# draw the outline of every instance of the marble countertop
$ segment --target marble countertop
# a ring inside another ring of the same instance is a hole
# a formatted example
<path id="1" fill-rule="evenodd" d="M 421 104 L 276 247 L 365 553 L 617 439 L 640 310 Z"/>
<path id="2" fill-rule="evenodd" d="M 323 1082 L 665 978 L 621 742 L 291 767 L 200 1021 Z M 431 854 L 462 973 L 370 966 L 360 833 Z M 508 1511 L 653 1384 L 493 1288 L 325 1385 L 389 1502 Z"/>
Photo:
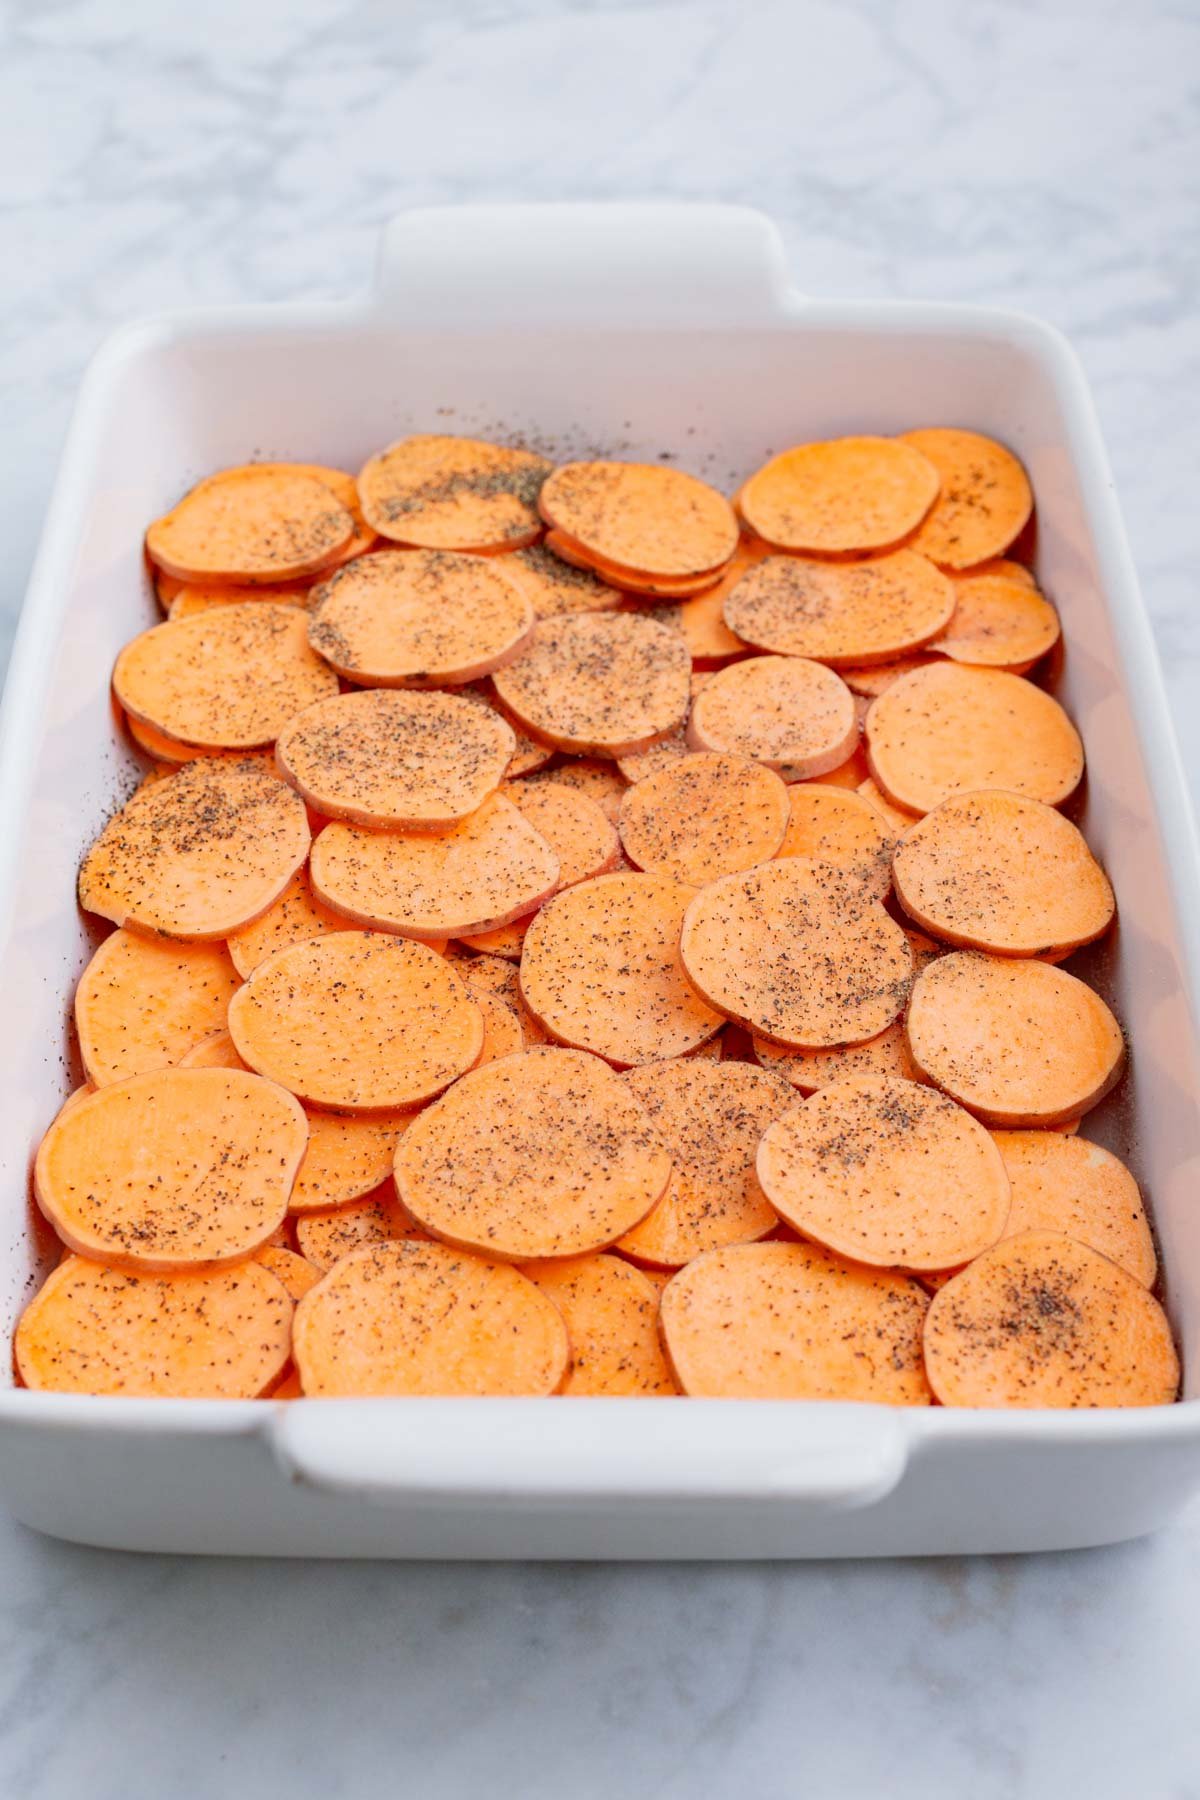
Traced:
<path id="1" fill-rule="evenodd" d="M 6 649 L 82 363 L 112 325 L 170 303 L 348 293 L 366 283 L 380 221 L 410 204 L 481 199 L 688 197 L 754 202 L 778 218 L 803 286 L 818 294 L 987 300 L 1044 314 L 1071 334 L 1094 385 L 1193 781 L 1200 779 L 1200 617 L 1196 610 L 1200 293 L 1195 171 L 1200 165 L 1200 13 L 1185 0 L 971 0 L 673 0 L 398 0 L 215 0 L 185 8 L 148 0 L 14 0 L 0 9 L 0 397 L 0 649 Z M 0 1792 L 30 1800 L 168 1800 L 461 1795 L 867 1797 L 1160 1796 L 1200 1795 L 1200 1506 L 1158 1538 L 1110 1550 L 1008 1561 L 724 1567 L 363 1566 L 144 1559 L 53 1544 L 0 1519 Z"/>

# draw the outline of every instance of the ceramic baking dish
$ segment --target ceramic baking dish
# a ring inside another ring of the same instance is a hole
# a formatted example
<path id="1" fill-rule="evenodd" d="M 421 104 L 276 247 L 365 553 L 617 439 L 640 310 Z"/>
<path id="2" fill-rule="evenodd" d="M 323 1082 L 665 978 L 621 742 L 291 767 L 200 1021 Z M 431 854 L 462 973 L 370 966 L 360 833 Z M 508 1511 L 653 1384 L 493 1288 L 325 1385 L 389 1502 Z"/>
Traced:
<path id="1" fill-rule="evenodd" d="M 1086 964 L 1122 1017 L 1132 1043 L 1132 1074 L 1087 1130 L 1129 1159 L 1151 1199 L 1190 1396 L 1176 1407 L 1123 1412 L 992 1414 L 825 1404 L 619 1401 L 144 1402 L 0 1393 L 0 1495 L 23 1521 L 66 1538 L 140 1550 L 444 1557 L 763 1557 L 1030 1550 L 1095 1544 L 1151 1530 L 1200 1486 L 1200 1133 L 1196 1006 L 1200 918 L 1195 837 L 1159 673 L 1090 400 L 1072 351 L 1050 328 L 1017 315 L 951 305 L 818 303 L 791 286 L 778 237 L 765 218 L 736 208 L 623 206 L 461 209 L 407 214 L 386 230 L 375 289 L 365 300 L 177 314 L 125 329 L 100 353 L 84 384 L 15 646 L 3 710 L 0 857 L 3 1136 L 0 1140 L 0 1327 L 8 1333 L 50 1253 L 28 1197 L 33 1147 L 73 1079 L 68 998 L 94 940 L 72 899 L 77 857 L 136 774 L 112 719 L 107 678 L 117 648 L 156 616 L 139 554 L 143 525 L 201 473 L 261 455 L 358 467 L 368 453 L 412 428 L 520 436 L 557 454 L 597 448 L 642 459 L 669 458 L 731 487 L 771 451 L 802 438 L 953 422 L 998 435 L 1024 458 L 1038 494 L 1038 572 L 1062 612 L 1068 651 L 1058 690 L 1082 729 L 1090 766 L 1082 823 L 1117 887 L 1120 937 Z"/>

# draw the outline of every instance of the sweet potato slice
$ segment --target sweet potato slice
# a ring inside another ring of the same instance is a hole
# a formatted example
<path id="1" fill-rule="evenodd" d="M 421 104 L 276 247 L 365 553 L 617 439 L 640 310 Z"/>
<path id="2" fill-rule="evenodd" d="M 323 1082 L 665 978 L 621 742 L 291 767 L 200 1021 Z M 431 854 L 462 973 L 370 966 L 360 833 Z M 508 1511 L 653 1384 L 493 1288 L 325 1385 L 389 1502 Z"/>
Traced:
<path id="1" fill-rule="evenodd" d="M 760 1239 L 776 1226 L 777 1218 L 758 1181 L 754 1160 L 763 1131 L 793 1105 L 794 1095 L 783 1081 L 748 1063 L 687 1058 L 634 1068 L 624 1078 L 645 1108 L 672 1160 L 668 1189 L 646 1218 L 619 1239 L 617 1249 L 638 1261 L 666 1267 L 680 1267 L 708 1249 Z"/>
<path id="2" fill-rule="evenodd" d="M 845 787 L 809 782 L 794 784 L 788 788 L 789 818 L 783 841 L 776 854 L 781 858 L 799 856 L 838 867 L 866 898 L 881 899 L 889 890 L 891 879 L 891 859 L 895 838 L 888 824 L 867 798 Z"/>
<path id="3" fill-rule="evenodd" d="M 590 569 L 584 569 L 559 557 L 544 543 L 535 543 L 505 556 L 499 565 L 530 601 L 539 619 L 574 613 L 612 610 L 622 603 L 622 595 L 618 588 L 610 586 Z"/>
<path id="4" fill-rule="evenodd" d="M 660 1326 L 669 1361 L 682 1392 L 695 1398 L 853 1400 L 906 1405 L 929 1405 L 930 1396 L 922 1358 L 922 1328 L 929 1301 L 919 1284 L 897 1273 L 856 1267 L 812 1243 L 766 1242 L 712 1250 L 692 1261 L 665 1286 L 660 1299 Z"/>
<path id="5" fill-rule="evenodd" d="M 215 609 L 200 617 L 163 623 L 133 639 L 118 656 L 113 675 L 113 691 L 126 712 L 173 738 L 206 749 L 251 749 L 273 743 L 284 726 L 308 705 L 338 693 L 337 676 L 308 645 L 308 616 L 295 607 L 256 603 Z"/>
<path id="6" fill-rule="evenodd" d="M 713 1037 L 723 1022 L 720 1014 L 700 997 L 686 977 L 679 953 L 680 927 L 693 890 L 657 875 L 614 873 L 563 891 L 544 906 L 527 932 L 520 970 L 521 991 L 528 1008 L 553 1038 L 626 1066 L 683 1054 Z"/>
<path id="7" fill-rule="evenodd" d="M 482 992 L 474 996 L 483 1014 L 485 1031 L 484 1045 L 478 1066 L 480 1067 L 504 1057 L 520 1053 L 525 1047 L 524 1038 L 519 1018 L 511 1007 L 496 993 Z"/>
<path id="8" fill-rule="evenodd" d="M 684 471 L 661 465 L 598 460 L 568 463 L 557 468 L 540 490 L 539 506 L 546 523 L 572 538 L 591 556 L 651 577 L 689 577 L 721 566 L 733 555 L 738 543 L 738 525 L 730 502 L 710 485 Z"/>
<path id="9" fill-rule="evenodd" d="M 530 451 L 452 435 L 418 434 L 403 438 L 369 460 L 358 476 L 357 485 L 364 517 L 383 538 L 415 547 L 472 552 L 512 550 L 531 544 L 541 535 L 537 499 L 552 464 Z"/>
<path id="10" fill-rule="evenodd" d="M 263 961 L 277 950 L 308 941 L 313 938 L 346 929 L 346 919 L 324 905 L 312 892 L 307 869 L 297 871 L 279 899 L 256 920 L 229 935 L 227 948 L 238 975 L 244 979 Z"/>
<path id="11" fill-rule="evenodd" d="M 296 717 L 278 740 L 275 752 L 282 775 L 321 815 L 379 827 L 430 829 L 446 827 L 468 817 L 500 783 L 517 745 L 513 731 L 501 717 L 472 699 L 449 694 L 374 690 L 343 695 L 317 704 Z"/>
<path id="12" fill-rule="evenodd" d="M 937 471 L 941 485 L 937 499 L 912 540 L 912 547 L 946 568 L 964 569 L 1003 554 L 1023 529 L 1032 511 L 1033 497 L 1028 479 L 1018 459 L 1000 443 L 977 433 L 949 428 L 929 428 L 904 433 L 902 441 L 928 459 Z"/>
<path id="13" fill-rule="evenodd" d="M 1080 736 L 1060 705 L 1047 693 L 1012 673 L 942 662 L 914 672 L 895 682 L 872 705 L 866 723 L 867 754 L 874 780 L 891 802 L 916 813 L 926 813 L 951 794 L 998 787 L 1058 806 L 1072 794 L 1083 775 L 1084 758 Z"/>
<path id="14" fill-rule="evenodd" d="M 798 445 L 772 458 L 744 484 L 735 502 L 747 527 L 765 542 L 781 549 L 828 555 L 877 551 L 896 545 L 918 526 L 937 497 L 940 484 L 938 470 L 919 449 L 893 438 L 858 436 Z"/>
<path id="15" fill-rule="evenodd" d="M 174 943 L 119 930 L 102 941 L 81 976 L 75 993 L 74 1012 L 82 1062 L 89 1081 L 97 1087 L 146 1071 L 174 1066 L 201 1040 L 224 1026 L 228 1004 L 240 981 L 223 945 Z"/>
<path id="16" fill-rule="evenodd" d="M 437 1244 L 410 1241 L 366 1245 L 341 1260 L 297 1306 L 293 1334 L 294 1357 L 305 1396 L 415 1396 L 551 1395 L 559 1386 L 569 1362 L 568 1338 L 562 1315 L 553 1302 L 516 1269 Z"/>
<path id="17" fill-rule="evenodd" d="M 996 1131 L 993 1135 L 1011 1181 L 1012 1201 L 1005 1238 L 1027 1231 L 1058 1231 L 1078 1239 L 1122 1266 L 1147 1289 L 1154 1285 L 1158 1265 L 1153 1238 L 1136 1181 L 1122 1162 L 1107 1149 L 1073 1135 L 1035 1131 Z"/>
<path id="18" fill-rule="evenodd" d="M 224 607 L 242 604 L 282 604 L 301 609 L 307 605 L 309 584 L 301 583 L 253 587 L 234 584 L 216 587 L 181 587 L 167 605 L 167 617 L 172 622 L 177 622 Z"/>
<path id="19" fill-rule="evenodd" d="M 1060 628 L 1057 611 L 1029 582 L 997 576 L 978 576 L 953 582 L 956 606 L 948 625 L 930 644 L 930 648 L 960 663 L 1003 668 L 1017 674 L 1024 674 L 1059 640 Z"/>
<path id="20" fill-rule="evenodd" d="M 396 1147 L 413 1115 L 407 1113 L 345 1114 L 315 1110 L 308 1111 L 309 1140 L 289 1198 L 289 1213 L 301 1215 L 347 1205 L 366 1196 L 389 1180 Z"/>
<path id="21" fill-rule="evenodd" d="M 483 1048 L 483 1015 L 448 962 L 430 947 L 386 934 L 345 931 L 278 951 L 257 967 L 230 1004 L 228 1026 L 243 1061 L 312 1104 L 333 1110 L 376 1112 L 415 1107 L 434 1096 L 476 1062 Z"/>
<path id="22" fill-rule="evenodd" d="M 285 1247 L 274 1245 L 269 1245 L 256 1253 L 254 1261 L 271 1271 L 278 1279 L 293 1303 L 298 1302 L 321 1277 L 321 1271 L 304 1257 Z"/>
<path id="23" fill-rule="evenodd" d="M 1132 1274 L 1089 1246 L 1057 1232 L 1032 1231 L 1002 1240 L 942 1287 L 931 1303 L 924 1330 L 925 1361 L 932 1389 L 942 1405 L 981 1407 L 1103 1407 L 1165 1404 L 1177 1398 L 1180 1371 L 1169 1325 L 1161 1306 Z"/>
<path id="24" fill-rule="evenodd" d="M 895 850 L 894 875 L 897 895 L 906 912 L 926 930 L 950 943 L 1011 956 L 1064 953 L 1100 937 L 1110 926 L 1115 907 L 1111 886 L 1076 826 L 1045 803 L 1015 794 L 994 790 L 951 796 L 909 829 Z"/>
<path id="25" fill-rule="evenodd" d="M 582 788 L 563 783 L 533 783 L 519 781 L 507 783 L 502 792 L 549 845 L 559 859 L 559 887 L 565 887 L 610 871 L 620 859 L 620 839 L 615 826 L 596 800 Z"/>
<path id="26" fill-rule="evenodd" d="M 35 1165 L 35 1193 L 44 1214 L 70 1249 L 109 1265 L 154 1272 L 221 1265 L 241 1260 L 263 1245 L 281 1223 L 308 1135 L 304 1112 L 290 1094 L 255 1075 L 229 1069 L 174 1069 L 147 1072 L 102 1088 L 56 1119 L 39 1147 Z"/>
<path id="27" fill-rule="evenodd" d="M 570 1364 L 560 1392 L 576 1396 L 665 1396 L 677 1392 L 657 1331 L 658 1294 L 642 1272 L 614 1255 L 590 1255 L 553 1262 L 530 1262 L 521 1270 L 562 1312 L 570 1345 Z"/>
<path id="28" fill-rule="evenodd" d="M 289 583 L 317 573 L 334 562 L 350 543 L 356 531 L 354 518 L 323 482 L 305 474 L 281 473 L 271 466 L 246 465 L 222 471 L 196 484 L 173 509 L 148 527 L 145 549 L 153 564 L 189 585 Z"/>
<path id="29" fill-rule="evenodd" d="M 171 773 L 179 765 L 199 758 L 256 761 L 269 769 L 273 768 L 272 750 L 268 747 L 248 751 L 211 749 L 188 744 L 165 734 L 129 715 L 123 715 L 126 728 L 136 746 L 155 759 L 159 772 Z"/>
<path id="30" fill-rule="evenodd" d="M 835 768 L 814 779 L 824 785 L 853 789 L 859 789 L 862 783 L 869 779 L 869 768 L 861 744 L 857 744 L 849 757 Z"/>
<path id="31" fill-rule="evenodd" d="M 564 616 L 540 622 L 523 654 L 493 677 L 495 689 L 502 703 L 529 732 L 564 751 L 613 757 L 641 748 L 668 734 L 686 718 L 689 703 L 690 657 L 680 635 L 649 616 L 615 612 Z"/>
<path id="32" fill-rule="evenodd" d="M 110 821 L 84 857 L 77 882 L 80 906 L 112 921 L 184 939 L 220 939 L 262 915 L 279 898 L 308 853 L 310 834 L 304 803 L 258 759 L 201 759 L 190 761 L 172 775 L 140 789 Z"/>
<path id="33" fill-rule="evenodd" d="M 937 1269 L 969 1261 L 1001 1237 L 1010 1209 L 1010 1185 L 1003 1161 L 989 1132 L 963 1108 L 931 1087 L 890 1077 L 857 1074 L 823 1087 L 767 1127 L 758 1150 L 757 1171 L 765 1194 L 780 1217 L 801 1235 L 855 1261 L 880 1268 Z"/>
<path id="34" fill-rule="evenodd" d="M 882 793 L 874 781 L 869 776 L 857 785 L 856 792 L 871 804 L 893 834 L 897 843 L 921 815 L 895 805 Z"/>
<path id="35" fill-rule="evenodd" d="M 948 627 L 957 604 L 954 584 L 925 558 L 907 549 L 841 564 L 783 555 L 761 559 L 741 577 L 724 599 L 724 621 L 739 638 L 761 650 L 805 657 L 837 667 L 888 663 L 934 639 Z"/>
<path id="36" fill-rule="evenodd" d="M 816 1047 L 863 1042 L 877 1035 L 903 1011 L 912 979 L 912 954 L 904 933 L 878 902 L 867 900 L 842 870 L 801 857 L 790 857 L 712 882 L 687 906 L 679 949 L 689 981 L 711 1006 L 759 1036 L 790 1047 Z"/>
<path id="37" fill-rule="evenodd" d="M 317 837 L 310 857 L 310 879 L 319 900 L 359 924 L 419 939 L 437 940 L 493 930 L 534 910 L 559 885 L 560 865 L 557 854 L 517 807 L 500 794 L 492 794 L 463 822 L 438 831 L 380 833 L 342 822 L 330 823 Z"/>
<path id="38" fill-rule="evenodd" d="M 609 1246 L 647 1214 L 666 1188 L 672 1164 L 639 1100 L 601 1059 L 577 1051 L 544 1047 L 496 1061 L 467 1075 L 415 1119 L 396 1148 L 395 1179 L 403 1207 L 421 1227 L 439 1240 L 511 1261 L 576 1255 Z"/>
<path id="39" fill-rule="evenodd" d="M 818 777 L 845 762 L 858 744 L 859 730 L 851 694 L 839 677 L 824 665 L 798 657 L 759 656 L 727 665 L 706 682 L 692 703 L 687 730 L 688 742 L 693 749 L 716 751 L 752 758 L 774 768 L 788 781 Z"/>
<path id="40" fill-rule="evenodd" d="M 535 913 L 529 913 L 510 923 L 484 932 L 464 935 L 458 940 L 465 948 L 518 963 L 523 952 L 524 939 Z"/>
<path id="41" fill-rule="evenodd" d="M 931 963 L 915 981 L 906 1019 L 910 1053 L 926 1077 L 987 1123 L 998 1127 L 1047 1126 L 1077 1118 L 1101 1101 L 1121 1076 L 1125 1047 L 1118 1022 L 1100 997 L 1077 978 L 1048 963 L 1032 959 L 1001 958 L 957 950 Z"/>
<path id="42" fill-rule="evenodd" d="M 253 1399 L 271 1389 L 286 1365 L 290 1352 L 293 1303 L 275 1273 L 257 1262 L 240 1262 L 236 1267 L 184 1274 L 158 1275 L 129 1271 L 71 1255 L 56 1268 L 21 1317 L 16 1330 L 16 1363 L 23 1385 L 34 1390 L 132 1397 Z"/>
<path id="43" fill-rule="evenodd" d="M 851 1076 L 866 1075 L 912 1080 L 923 1079 L 909 1053 L 903 1022 L 898 1020 L 877 1036 L 861 1044 L 819 1049 L 786 1049 L 757 1037 L 753 1039 L 755 1055 L 762 1068 L 781 1077 L 802 1094 L 806 1095 Z"/>
<path id="44" fill-rule="evenodd" d="M 342 1258 L 364 1245 L 424 1236 L 407 1217 L 396 1196 L 394 1185 L 390 1178 L 359 1201 L 298 1215 L 295 1222 L 296 1236 L 300 1251 L 317 1269 L 324 1273 Z"/>
<path id="45" fill-rule="evenodd" d="M 536 617 L 531 601 L 509 578 L 498 560 L 446 551 L 413 549 L 378 551 L 344 566 L 314 591 L 308 619 L 309 644 L 340 674 L 359 685 L 420 688 L 459 685 L 479 679 L 514 658 L 531 635 Z"/>
<path id="46" fill-rule="evenodd" d="M 666 576 L 638 571 L 600 558 L 565 533 L 552 528 L 546 533 L 545 547 L 554 555 L 578 568 L 595 574 L 608 585 L 620 590 L 627 601 L 652 600 L 677 603 L 708 591 L 722 579 L 729 564 L 718 565 L 712 569 L 687 576 Z"/>
<path id="47" fill-rule="evenodd" d="M 917 651 L 910 655 L 885 662 L 867 665 L 841 666 L 838 672 L 845 683 L 859 699 L 868 702 L 876 698 L 904 675 L 937 663 L 941 659 L 933 652 Z"/>
<path id="48" fill-rule="evenodd" d="M 618 822 L 621 802 L 627 785 L 613 762 L 583 757 L 573 757 L 526 778 L 530 785 L 551 784 L 576 789 L 592 798 L 614 825 Z"/>
<path id="49" fill-rule="evenodd" d="M 748 868 L 777 854 L 783 842 L 789 819 L 788 789 L 774 771 L 743 757 L 698 752 L 679 759 L 627 789 L 620 813 L 620 838 L 631 861 L 642 869 L 697 888 L 717 876 Z"/>
<path id="50" fill-rule="evenodd" d="M 517 1015 L 526 1048 L 549 1041 L 544 1031 L 527 1008 L 521 993 L 518 969 L 513 962 L 497 955 L 486 953 L 460 956 L 454 960 L 454 966 L 471 993 L 476 996 L 491 993 L 502 999 Z"/>
<path id="51" fill-rule="evenodd" d="M 218 1068 L 246 1070 L 246 1065 L 240 1057 L 227 1029 L 222 1028 L 209 1034 L 197 1042 L 178 1062 L 177 1066 L 183 1068 Z"/>
<path id="52" fill-rule="evenodd" d="M 354 534 L 338 553 L 335 563 L 340 564 L 363 554 L 377 542 L 377 535 L 363 518 L 355 477 L 348 472 L 320 465 L 285 463 L 264 463 L 255 465 L 260 471 L 288 476 L 299 475 L 317 480 L 332 491 L 339 504 L 350 514 L 354 522 Z"/>

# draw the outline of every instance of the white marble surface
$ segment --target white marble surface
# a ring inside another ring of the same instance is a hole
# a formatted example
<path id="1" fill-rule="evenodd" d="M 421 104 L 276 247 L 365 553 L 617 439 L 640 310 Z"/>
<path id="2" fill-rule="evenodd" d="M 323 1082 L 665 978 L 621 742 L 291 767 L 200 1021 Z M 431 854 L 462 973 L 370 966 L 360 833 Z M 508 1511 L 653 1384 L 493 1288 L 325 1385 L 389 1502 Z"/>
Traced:
<path id="1" fill-rule="evenodd" d="M 325 0 L 31 0 L 0 8 L 0 394 L 0 616 L 11 629 L 81 364 L 112 324 L 164 303 L 346 292 L 366 281 L 379 222 L 403 205 L 464 199 L 684 196 L 754 201 L 779 218 L 804 285 L 820 294 L 987 299 L 1044 313 L 1073 336 L 1095 386 L 1192 775 L 1200 777 L 1200 621 L 1196 621 L 1200 217 L 1200 11 L 1192 1 L 912 0 L 553 4 L 551 0 L 398 0 L 340 6 Z M 61 1547 L 0 1521 L 0 1794 L 32 1800 L 378 1795 L 775 1796 L 1149 1796 L 1199 1795 L 1200 1508 L 1156 1539 L 1106 1552 L 1008 1562 L 807 1567 L 527 1568 L 198 1564 Z"/>

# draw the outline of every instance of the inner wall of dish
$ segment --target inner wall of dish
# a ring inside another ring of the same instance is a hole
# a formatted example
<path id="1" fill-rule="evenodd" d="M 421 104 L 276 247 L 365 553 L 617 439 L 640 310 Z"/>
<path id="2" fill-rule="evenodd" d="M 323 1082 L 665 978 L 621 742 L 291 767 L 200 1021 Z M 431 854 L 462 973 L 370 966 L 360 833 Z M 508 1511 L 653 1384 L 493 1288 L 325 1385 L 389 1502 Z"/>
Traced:
<path id="1" fill-rule="evenodd" d="M 1084 1128 L 1130 1162 L 1151 1202 L 1191 1395 L 1198 1391 L 1200 1216 L 1192 1192 L 1200 1162 L 1196 1096 L 1198 1065 L 1153 798 L 1125 694 L 1105 587 L 1078 473 L 1088 429 L 1061 394 L 1050 349 L 1036 332 L 1009 334 L 907 311 L 903 328 L 846 323 L 811 309 L 758 332 L 659 331 L 412 334 L 349 313 L 322 330 L 279 323 L 235 330 L 221 324 L 148 336 L 125 351 L 100 399 L 90 490 L 68 591 L 50 597 L 63 622 L 39 743 L 30 747 L 38 770 L 5 980 L 9 1029 L 1 1046 L 9 1124 L 3 1141 L 5 1209 L 0 1225 L 0 1320 L 7 1332 L 55 1253 L 30 1201 L 29 1167 L 40 1134 L 78 1075 L 68 1024 L 71 989 L 99 934 L 74 906 L 78 855 L 137 779 L 138 765 L 114 725 L 107 677 L 119 646 L 158 617 L 140 555 L 143 527 L 193 480 L 219 466 L 267 456 L 358 467 L 378 447 L 414 428 L 520 439 L 561 458 L 600 451 L 645 460 L 670 459 L 731 490 L 770 453 L 799 440 L 862 430 L 889 432 L 926 424 L 964 424 L 1001 437 L 1026 461 L 1038 499 L 1038 576 L 1061 611 L 1068 653 L 1053 685 L 1081 728 L 1088 755 L 1087 789 L 1073 810 L 1116 886 L 1121 924 L 1109 943 L 1072 961 L 1112 1002 L 1134 1047 L 1130 1076 Z"/>

